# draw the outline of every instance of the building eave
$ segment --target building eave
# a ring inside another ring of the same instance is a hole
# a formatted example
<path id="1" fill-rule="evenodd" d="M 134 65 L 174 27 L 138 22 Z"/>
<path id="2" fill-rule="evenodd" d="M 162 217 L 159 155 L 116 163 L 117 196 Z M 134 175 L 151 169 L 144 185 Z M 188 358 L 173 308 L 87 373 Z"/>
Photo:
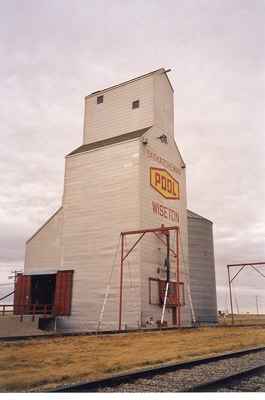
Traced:
<path id="1" fill-rule="evenodd" d="M 37 231 L 35 231 L 33 235 L 28 239 L 27 238 L 26 244 L 27 244 L 42 230 L 56 215 L 57 214 L 63 209 L 63 206 L 61 206 L 58 210 L 51 215 L 52 216 L 47 219 L 49 220 L 47 220 L 42 224 L 40 228 L 37 229 Z"/>
<path id="2" fill-rule="evenodd" d="M 67 155 L 66 157 L 89 151 L 101 148 L 115 144 L 139 138 L 143 136 L 151 127 L 149 125 L 149 127 L 138 130 L 109 138 L 95 142 L 90 143 L 82 145 L 77 148 Z"/>
<path id="3" fill-rule="evenodd" d="M 187 217 L 190 219 L 197 219 L 207 222 L 211 224 L 212 224 L 214 223 L 210 220 L 192 211 L 188 209 L 187 210 Z"/>
<path id="4" fill-rule="evenodd" d="M 160 73 L 164 73 L 165 74 L 171 88 L 174 93 L 174 91 L 172 85 L 167 75 L 167 72 L 171 71 L 168 69 L 166 70 L 165 68 L 161 68 L 156 70 L 155 70 L 145 74 L 139 76 L 121 83 L 93 92 L 86 96 L 85 95 L 85 99 L 91 97 L 101 95 L 109 91 L 120 87 L 134 82 L 138 80 L 146 78 L 154 74 Z"/>

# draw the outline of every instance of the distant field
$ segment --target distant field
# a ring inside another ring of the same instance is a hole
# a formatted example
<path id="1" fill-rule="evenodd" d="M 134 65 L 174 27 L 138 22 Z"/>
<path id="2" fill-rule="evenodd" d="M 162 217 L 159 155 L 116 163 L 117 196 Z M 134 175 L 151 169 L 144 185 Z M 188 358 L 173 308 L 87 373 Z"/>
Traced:
<path id="1" fill-rule="evenodd" d="M 135 333 L 113 336 L 85 336 L 35 340 L 20 342 L 8 343 L 0 342 L 0 391 L 36 391 L 54 387 L 66 383 L 76 383 L 82 380 L 102 377 L 110 374 L 137 368 L 144 367 L 164 362 L 189 360 L 195 357 L 215 354 L 226 351 L 261 345 L 265 345 L 265 330 L 260 327 L 214 327 L 212 328 L 186 329 L 176 331 Z"/>
<path id="2" fill-rule="evenodd" d="M 263 314 L 258 315 L 256 314 L 235 314 L 234 317 L 234 324 L 237 325 L 256 325 L 258 324 L 265 325 L 265 315 Z M 227 325 L 232 323 L 232 317 L 233 316 L 229 315 L 228 316 L 219 318 L 219 324 L 222 325 Z"/>

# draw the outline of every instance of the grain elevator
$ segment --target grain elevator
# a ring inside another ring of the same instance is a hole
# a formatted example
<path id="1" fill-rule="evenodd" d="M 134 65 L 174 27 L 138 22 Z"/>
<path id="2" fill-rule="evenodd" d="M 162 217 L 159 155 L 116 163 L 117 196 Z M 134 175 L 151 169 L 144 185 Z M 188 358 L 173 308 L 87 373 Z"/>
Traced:
<path id="1" fill-rule="evenodd" d="M 95 330 L 109 330 L 164 326 L 189 326 L 202 315 L 205 322 L 216 322 L 216 302 L 213 243 L 206 238 L 203 243 L 209 247 L 202 255 L 200 245 L 196 247 L 196 224 L 187 213 L 186 188 L 186 167 L 176 144 L 174 136 L 174 106 L 173 91 L 166 69 L 162 68 L 131 80 L 88 95 L 85 100 L 83 144 L 66 156 L 64 187 L 61 207 L 26 243 L 25 269 L 17 278 L 15 301 L 15 311 L 21 307 L 29 313 L 33 306 L 43 313 L 42 306 L 46 306 L 45 313 L 56 319 L 57 329 L 72 331 Z M 205 235 L 212 235 L 211 224 Z M 201 308 L 193 303 L 202 301 Z M 208 290 L 208 298 L 201 293 Z M 204 270 L 204 274 L 198 273 L 198 268 Z M 207 285 L 201 281 L 206 277 Z"/>

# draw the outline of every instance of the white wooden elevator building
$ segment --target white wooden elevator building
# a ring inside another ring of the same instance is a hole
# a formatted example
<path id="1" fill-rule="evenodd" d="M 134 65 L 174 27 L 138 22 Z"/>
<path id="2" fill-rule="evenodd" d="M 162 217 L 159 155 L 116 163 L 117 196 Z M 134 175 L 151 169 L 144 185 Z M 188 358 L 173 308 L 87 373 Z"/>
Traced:
<path id="1" fill-rule="evenodd" d="M 212 222 L 187 210 L 186 193 L 186 167 L 176 144 L 174 136 L 174 91 L 164 68 L 155 71 L 109 88 L 88 95 L 85 99 L 85 110 L 83 144 L 65 157 L 65 174 L 62 207 L 27 241 L 24 274 L 18 277 L 15 305 L 28 304 L 28 311 L 33 304 L 49 304 L 57 322 L 57 329 L 77 331 L 101 329 L 108 330 L 137 328 L 147 326 L 160 326 L 167 279 L 169 283 L 163 323 L 168 326 L 179 324 L 183 326 L 191 325 L 194 320 L 205 322 L 216 322 L 216 297 L 212 229 Z M 122 250 L 124 258 L 121 278 L 121 264 Z M 134 234 L 120 235 L 133 231 L 139 232 Z M 144 230 L 144 236 L 137 242 Z M 163 227 L 161 231 L 151 231 Z M 170 227 L 170 231 L 162 230 Z"/>

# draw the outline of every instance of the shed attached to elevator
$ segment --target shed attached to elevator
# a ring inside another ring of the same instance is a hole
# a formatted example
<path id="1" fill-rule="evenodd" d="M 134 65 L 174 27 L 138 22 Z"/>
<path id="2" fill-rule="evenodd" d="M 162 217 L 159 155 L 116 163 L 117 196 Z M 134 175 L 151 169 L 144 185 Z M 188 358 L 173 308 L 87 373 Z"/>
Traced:
<path id="1" fill-rule="evenodd" d="M 217 307 L 216 294 L 215 271 L 214 250 L 213 239 L 212 222 L 209 220 L 189 210 L 188 211 L 188 232 L 189 254 L 190 278 L 190 283 L 191 293 L 196 319 L 200 323 L 217 323 Z"/>

